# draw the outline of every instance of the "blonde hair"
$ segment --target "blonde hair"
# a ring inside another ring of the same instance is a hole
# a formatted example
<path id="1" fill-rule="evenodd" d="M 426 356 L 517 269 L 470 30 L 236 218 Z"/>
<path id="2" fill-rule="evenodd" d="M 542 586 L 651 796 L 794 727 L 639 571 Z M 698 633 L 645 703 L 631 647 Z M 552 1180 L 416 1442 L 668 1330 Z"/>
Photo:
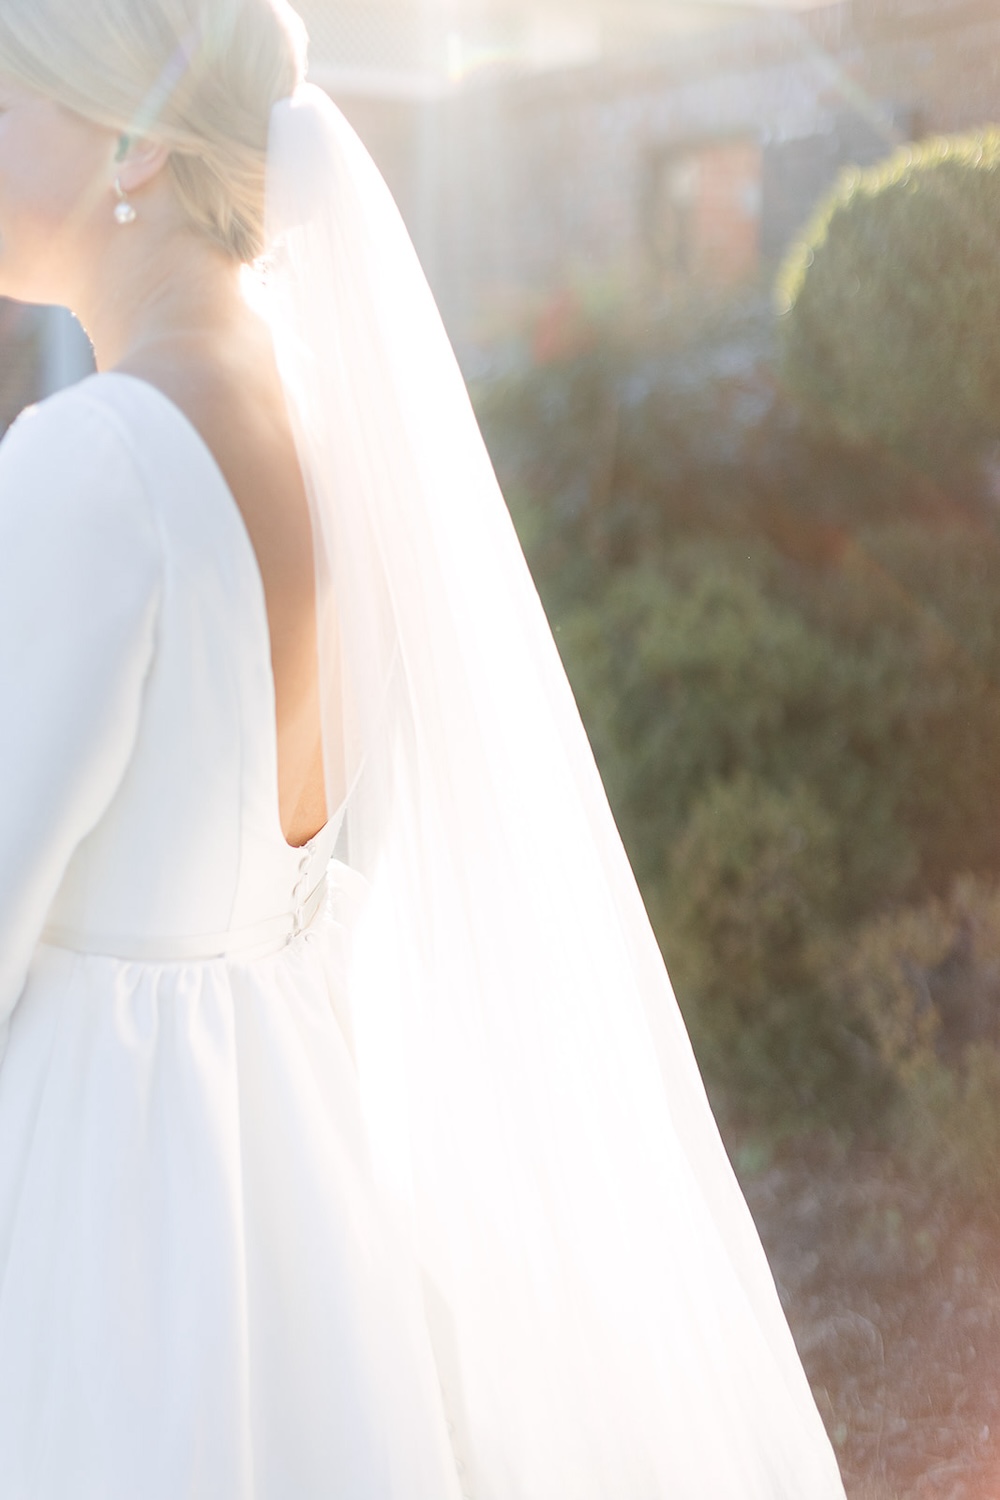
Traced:
<path id="1" fill-rule="evenodd" d="M 304 76 L 307 39 L 304 25 L 285 0 L 0 0 L 0 70 L 92 121 L 127 136 L 151 139 L 170 148 L 169 166 L 177 196 L 191 223 L 238 261 L 250 262 L 264 251 L 265 177 L 269 121 L 272 104 L 290 95 Z"/>

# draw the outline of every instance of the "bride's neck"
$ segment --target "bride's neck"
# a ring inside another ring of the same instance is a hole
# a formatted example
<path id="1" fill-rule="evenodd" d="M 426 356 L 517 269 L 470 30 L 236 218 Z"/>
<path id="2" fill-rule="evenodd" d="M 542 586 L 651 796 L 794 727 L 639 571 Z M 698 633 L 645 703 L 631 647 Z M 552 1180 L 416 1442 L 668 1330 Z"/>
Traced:
<path id="1" fill-rule="evenodd" d="M 74 309 L 91 338 L 99 370 L 112 369 L 154 345 L 173 340 L 194 338 L 208 343 L 229 338 L 248 314 L 240 285 L 240 268 L 208 241 L 186 235 L 161 248 L 159 254 L 141 255 L 139 245 L 124 245 L 118 266 L 105 266 L 92 287 L 83 289 Z"/>

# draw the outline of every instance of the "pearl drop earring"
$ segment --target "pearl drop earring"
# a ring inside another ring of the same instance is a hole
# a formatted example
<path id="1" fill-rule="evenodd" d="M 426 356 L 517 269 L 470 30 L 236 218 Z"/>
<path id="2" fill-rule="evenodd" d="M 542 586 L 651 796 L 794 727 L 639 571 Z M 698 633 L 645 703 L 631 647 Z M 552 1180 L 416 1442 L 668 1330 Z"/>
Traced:
<path id="1" fill-rule="evenodd" d="M 116 177 L 114 185 L 119 200 L 114 209 L 114 217 L 117 224 L 124 227 L 133 223 L 137 217 L 136 209 L 128 200 L 122 187 L 120 177 Z"/>

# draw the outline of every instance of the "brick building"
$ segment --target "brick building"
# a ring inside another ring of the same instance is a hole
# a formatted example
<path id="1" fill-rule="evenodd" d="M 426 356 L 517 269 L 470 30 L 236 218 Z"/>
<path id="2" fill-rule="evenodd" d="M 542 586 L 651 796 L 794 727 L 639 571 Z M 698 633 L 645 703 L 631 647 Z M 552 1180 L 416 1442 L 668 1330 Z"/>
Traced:
<path id="1" fill-rule="evenodd" d="M 435 239 L 423 245 L 430 274 L 456 327 L 511 289 L 558 288 L 571 275 L 617 272 L 650 286 L 727 285 L 752 277 L 773 263 L 843 165 L 875 161 L 900 141 L 1000 120 L 1000 7 L 995 0 L 841 0 L 809 8 L 757 11 L 748 6 L 715 12 L 713 25 L 651 36 L 638 51 L 610 49 L 585 65 L 546 71 L 525 70 L 446 94 L 431 107 L 421 140 L 433 158 Z"/>
<path id="2" fill-rule="evenodd" d="M 1000 0 L 781 0 L 768 7 L 745 0 L 462 0 L 302 0 L 314 37 L 315 74 L 348 113 L 375 154 L 396 193 L 447 316 L 456 330 L 522 298 L 557 291 L 569 277 L 619 275 L 652 287 L 735 284 L 773 263 L 843 165 L 875 161 L 898 141 L 1000 119 Z"/>

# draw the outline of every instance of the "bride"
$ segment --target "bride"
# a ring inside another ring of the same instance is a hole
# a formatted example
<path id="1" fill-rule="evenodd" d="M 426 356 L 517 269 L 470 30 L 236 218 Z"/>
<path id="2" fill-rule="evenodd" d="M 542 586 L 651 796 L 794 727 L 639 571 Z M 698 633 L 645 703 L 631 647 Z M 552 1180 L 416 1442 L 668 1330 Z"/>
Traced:
<path id="1" fill-rule="evenodd" d="M 305 34 L 284 0 L 0 0 L 0 295 L 72 307 L 92 337 L 100 373 L 22 415 L 0 447 L 0 1445 L 5 1500 L 774 1500 L 833 1500 L 844 1493 L 755 1232 L 735 1183 L 578 718 L 434 305 L 387 189 L 337 109 L 303 81 Z"/>

